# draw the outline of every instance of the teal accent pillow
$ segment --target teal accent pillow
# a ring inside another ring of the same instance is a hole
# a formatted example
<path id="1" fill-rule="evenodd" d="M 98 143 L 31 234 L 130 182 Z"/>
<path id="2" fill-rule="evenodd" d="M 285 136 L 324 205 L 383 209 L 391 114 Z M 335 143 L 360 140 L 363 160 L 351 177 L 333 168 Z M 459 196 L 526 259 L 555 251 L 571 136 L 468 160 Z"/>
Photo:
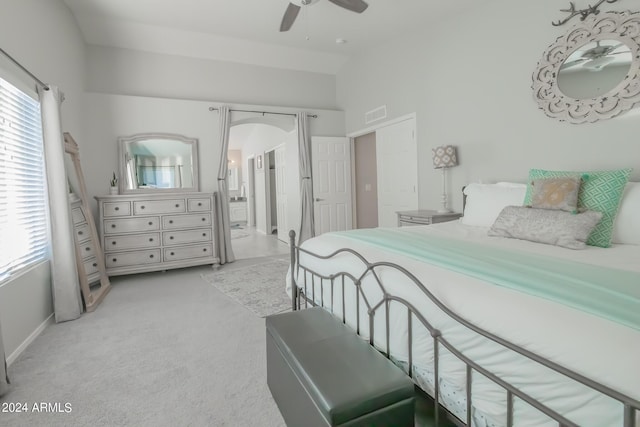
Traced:
<path id="1" fill-rule="evenodd" d="M 538 179 L 570 177 L 583 177 L 578 197 L 578 209 L 583 210 L 590 210 L 602 213 L 602 219 L 594 229 L 587 240 L 588 245 L 606 248 L 611 246 L 614 222 L 617 214 L 624 189 L 632 169 L 584 172 L 572 171 L 550 171 L 532 168 L 529 172 L 529 183 L 525 197 L 524 205 L 531 205 L 532 189 L 531 182 Z"/>

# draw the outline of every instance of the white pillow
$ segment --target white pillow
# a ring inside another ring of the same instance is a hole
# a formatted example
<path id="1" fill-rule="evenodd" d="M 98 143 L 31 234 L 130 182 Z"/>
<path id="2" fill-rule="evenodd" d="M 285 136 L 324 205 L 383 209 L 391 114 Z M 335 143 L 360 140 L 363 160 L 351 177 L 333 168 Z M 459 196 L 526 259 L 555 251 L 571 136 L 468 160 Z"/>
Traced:
<path id="1" fill-rule="evenodd" d="M 625 187 L 621 201 L 621 204 L 616 218 L 614 224 L 612 243 L 640 245 L 640 219 L 639 215 L 640 209 L 640 182 L 628 182 Z"/>
<path id="2" fill-rule="evenodd" d="M 507 206 L 522 206 L 524 201 L 527 188 L 526 184 L 509 183 L 509 185 L 499 184 L 482 184 L 472 183 L 465 187 L 464 193 L 467 197 L 464 213 L 461 222 L 466 225 L 476 226 L 489 227 L 493 224 L 500 213 Z"/>
<path id="3" fill-rule="evenodd" d="M 498 186 L 511 187 L 515 187 L 519 188 L 524 185 L 526 186 L 528 184 L 524 183 L 508 182 L 498 182 L 494 185 Z"/>

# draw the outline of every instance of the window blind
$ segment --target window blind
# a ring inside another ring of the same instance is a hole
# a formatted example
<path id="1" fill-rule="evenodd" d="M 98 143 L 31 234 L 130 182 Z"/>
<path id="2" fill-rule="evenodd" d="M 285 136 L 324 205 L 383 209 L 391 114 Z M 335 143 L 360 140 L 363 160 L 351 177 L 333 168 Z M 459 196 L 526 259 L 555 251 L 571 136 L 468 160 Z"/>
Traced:
<path id="1" fill-rule="evenodd" d="M 47 202 L 46 184 L 40 106 L 39 102 L 0 77 L 0 283 L 4 281 L 21 270 L 48 257 Z"/>

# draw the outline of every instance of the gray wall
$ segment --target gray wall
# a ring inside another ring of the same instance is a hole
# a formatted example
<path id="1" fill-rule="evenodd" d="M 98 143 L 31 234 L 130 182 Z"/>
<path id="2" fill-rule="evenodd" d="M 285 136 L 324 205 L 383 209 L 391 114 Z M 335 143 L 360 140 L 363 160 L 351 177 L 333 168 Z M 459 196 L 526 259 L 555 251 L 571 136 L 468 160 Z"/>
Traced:
<path id="1" fill-rule="evenodd" d="M 175 133 L 198 139 L 200 186 L 201 191 L 217 191 L 217 175 L 220 157 L 218 112 L 209 111 L 209 107 L 217 107 L 218 103 L 184 99 L 175 99 L 94 93 L 88 93 L 84 95 L 85 115 L 84 126 L 88 135 L 81 152 L 81 159 L 84 169 L 91 172 L 86 174 L 87 187 L 90 197 L 107 194 L 110 178 L 113 171 L 118 171 L 118 156 L 117 137 L 147 132 Z M 317 119 L 310 119 L 310 131 L 312 135 L 324 135 L 329 136 L 344 135 L 344 116 L 341 111 L 312 109 L 307 109 L 308 113 L 317 114 Z M 300 109 L 248 104 L 233 104 L 234 109 L 296 113 Z M 232 122 L 250 120 L 252 116 L 262 121 L 262 116 L 246 113 L 232 113 Z M 290 170 L 292 178 L 298 175 L 295 167 Z M 94 203 L 94 215 L 97 207 Z"/>
<path id="2" fill-rule="evenodd" d="M 335 109 L 336 103 L 335 75 L 286 70 L 219 61 L 150 53 L 110 47 L 88 46 L 87 85 L 88 91 L 105 93 L 225 102 L 230 103 L 273 105 L 275 106 Z"/>
<path id="3" fill-rule="evenodd" d="M 337 76 L 338 106 L 345 110 L 347 133 L 369 128 L 364 122 L 364 113 L 386 103 L 389 119 L 413 112 L 417 113 L 420 208 L 438 208 L 440 175 L 432 167 L 430 149 L 438 145 L 451 144 L 458 146 L 460 166 L 450 169 L 449 192 L 454 192 L 469 182 L 505 180 L 525 181 L 529 168 L 568 169 L 596 169 L 634 167 L 633 179 L 640 179 L 640 147 L 636 135 L 640 134 L 640 116 L 636 113 L 594 124 L 573 125 L 556 121 L 545 116 L 533 99 L 531 88 L 531 76 L 545 49 L 572 26 L 579 18 L 561 27 L 552 27 L 551 22 L 565 16 L 558 10 L 563 6 L 554 0 L 526 1 L 491 0 L 439 24 L 389 42 L 350 60 Z M 461 209 L 461 197 L 453 197 L 453 209 Z M 617 5 L 604 5 L 605 10 L 614 9 Z"/>
<path id="4" fill-rule="evenodd" d="M 2 48 L 10 54 L 43 81 L 57 85 L 65 95 L 62 111 L 63 129 L 72 133 L 80 145 L 82 141 L 81 121 L 81 95 L 84 89 L 84 44 L 72 14 L 61 0 L 3 0 L 0 15 L 0 37 Z M 11 356 L 27 341 L 34 337 L 34 332 L 43 327 L 52 313 L 49 266 L 48 262 L 30 269 L 20 276 L 0 285 L 0 316 L 3 330 L 2 335 L 7 356 Z"/>

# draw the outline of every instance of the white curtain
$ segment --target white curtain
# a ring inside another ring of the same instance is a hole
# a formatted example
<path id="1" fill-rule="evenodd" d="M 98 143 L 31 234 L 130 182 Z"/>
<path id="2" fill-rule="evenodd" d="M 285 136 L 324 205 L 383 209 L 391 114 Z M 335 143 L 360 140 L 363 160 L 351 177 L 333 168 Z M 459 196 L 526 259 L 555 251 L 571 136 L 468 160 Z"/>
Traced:
<path id="1" fill-rule="evenodd" d="M 0 360 L 0 397 L 7 392 L 9 383 L 9 379 L 7 371 L 7 367 L 4 349 L 2 338 L 2 328 L 0 323 L 0 356 L 3 356 Z"/>
<path id="2" fill-rule="evenodd" d="M 301 214 L 300 229 L 298 235 L 298 245 L 315 235 L 314 224 L 314 209 L 312 179 L 311 148 L 311 141 L 309 136 L 308 117 L 304 111 L 297 114 L 298 143 L 299 147 L 299 164 L 301 200 Z"/>
<path id="3" fill-rule="evenodd" d="M 221 106 L 219 110 L 220 141 L 221 147 L 221 152 L 218 176 L 218 191 L 216 194 L 216 200 L 218 240 L 217 244 L 220 263 L 223 264 L 235 261 L 231 243 L 230 224 L 229 198 L 227 176 L 228 178 L 228 151 L 230 127 L 230 111 L 228 106 Z"/>
<path id="4" fill-rule="evenodd" d="M 64 158 L 65 153 L 60 111 L 61 96 L 57 87 L 51 85 L 48 90 L 39 89 L 42 116 L 45 163 L 47 181 L 50 221 L 52 293 L 53 297 L 55 320 L 59 322 L 77 319 L 82 314 L 82 304 L 75 255 L 74 233 L 69 209 L 67 177 Z"/>

